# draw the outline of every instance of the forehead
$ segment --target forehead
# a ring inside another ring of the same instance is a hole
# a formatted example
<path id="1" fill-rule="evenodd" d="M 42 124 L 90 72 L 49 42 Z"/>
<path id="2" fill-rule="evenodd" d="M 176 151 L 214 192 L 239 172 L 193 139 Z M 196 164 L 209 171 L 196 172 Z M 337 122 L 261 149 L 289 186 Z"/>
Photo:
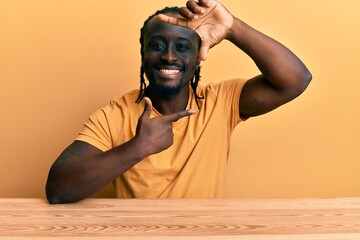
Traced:
<path id="1" fill-rule="evenodd" d="M 157 17 L 153 17 L 147 24 L 146 30 L 144 34 L 144 37 L 145 41 L 157 37 L 172 39 L 173 38 L 177 38 L 188 39 L 188 40 L 197 44 L 200 42 L 200 38 L 196 32 L 191 29 L 167 23 L 160 21 Z"/>

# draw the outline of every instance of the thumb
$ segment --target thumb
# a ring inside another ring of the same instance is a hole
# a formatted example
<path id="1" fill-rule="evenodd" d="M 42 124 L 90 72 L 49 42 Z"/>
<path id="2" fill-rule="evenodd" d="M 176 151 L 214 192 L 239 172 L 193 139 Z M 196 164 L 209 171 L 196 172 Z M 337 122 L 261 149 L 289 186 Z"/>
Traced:
<path id="1" fill-rule="evenodd" d="M 207 55 L 210 48 L 210 46 L 205 44 L 202 44 L 200 50 L 200 58 L 203 62 L 204 61 L 207 59 Z"/>
<path id="2" fill-rule="evenodd" d="M 150 116 L 152 109 L 152 104 L 151 100 L 147 97 L 144 97 L 145 104 L 144 109 L 142 116 L 143 117 L 150 118 Z"/>

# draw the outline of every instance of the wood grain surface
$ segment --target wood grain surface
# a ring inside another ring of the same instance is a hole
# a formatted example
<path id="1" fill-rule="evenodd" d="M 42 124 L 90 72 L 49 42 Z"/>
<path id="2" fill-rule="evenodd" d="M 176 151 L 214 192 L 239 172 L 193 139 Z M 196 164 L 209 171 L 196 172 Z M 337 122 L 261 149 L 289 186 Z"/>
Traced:
<path id="1" fill-rule="evenodd" d="M 352 239 L 360 240 L 360 198 L 303 199 L 204 199 L 200 200 L 186 199 L 147 200 L 143 199 L 87 199 L 78 203 L 68 204 L 50 205 L 43 199 L 11 199 L 1 198 L 0 203 L 0 239 L 109 239 L 211 239 L 238 239 L 251 240 L 288 239 L 292 240 L 309 239 L 315 240 Z"/>

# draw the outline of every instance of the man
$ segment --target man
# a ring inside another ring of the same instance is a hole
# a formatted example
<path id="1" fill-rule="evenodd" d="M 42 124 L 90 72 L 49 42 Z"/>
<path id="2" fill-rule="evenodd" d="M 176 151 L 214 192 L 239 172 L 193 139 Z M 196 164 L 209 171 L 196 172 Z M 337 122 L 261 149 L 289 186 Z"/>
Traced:
<path id="1" fill-rule="evenodd" d="M 141 54 L 142 58 L 140 90 L 133 91 L 113 101 L 107 106 L 93 114 L 85 124 L 76 141 L 67 148 L 54 163 L 50 170 L 46 188 L 47 197 L 50 203 L 74 202 L 90 196 L 113 180 L 118 197 L 165 198 L 206 198 L 223 196 L 224 183 L 231 132 L 241 120 L 266 113 L 295 98 L 303 92 L 311 80 L 311 75 L 303 63 L 288 49 L 276 41 L 257 31 L 229 13 L 220 3 L 214 0 L 199 0 L 199 2 L 188 1 L 185 8 L 167 8 L 150 17 L 144 24 L 141 33 Z M 245 82 L 241 79 L 224 81 L 220 83 L 198 86 L 201 60 L 205 60 L 209 49 L 218 44 L 224 39 L 228 40 L 254 60 L 262 74 Z M 144 73 L 149 82 L 149 87 L 145 84 Z"/>

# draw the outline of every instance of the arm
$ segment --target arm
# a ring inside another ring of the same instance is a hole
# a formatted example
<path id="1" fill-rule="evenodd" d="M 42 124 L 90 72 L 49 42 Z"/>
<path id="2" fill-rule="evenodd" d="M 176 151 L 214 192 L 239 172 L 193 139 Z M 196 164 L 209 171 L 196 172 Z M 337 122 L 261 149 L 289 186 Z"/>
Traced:
<path id="1" fill-rule="evenodd" d="M 137 141 L 133 139 L 121 145 L 106 152 L 103 152 L 89 144 L 81 141 L 76 141 L 66 148 L 54 163 L 50 169 L 46 185 L 46 195 L 49 203 L 66 203 L 78 201 L 90 196 L 137 163 L 144 158 L 141 151 L 137 151 Z"/>
<path id="2" fill-rule="evenodd" d="M 145 106 L 143 114 L 139 118 L 135 137 L 121 145 L 107 151 L 103 152 L 87 143 L 80 141 L 75 141 L 67 148 L 64 151 L 54 163 L 50 169 L 46 185 L 46 194 L 47 198 L 50 203 L 66 203 L 78 201 L 90 196 L 112 181 L 117 177 L 148 156 L 162 151 L 173 145 L 173 140 L 172 123 L 183 117 L 196 113 L 192 110 L 187 110 L 169 115 L 154 118 L 150 118 L 150 114 L 152 110 L 152 104 L 149 98 L 144 98 L 145 102 Z"/>
<path id="3" fill-rule="evenodd" d="M 200 59 L 205 60 L 209 49 L 218 44 L 225 38 L 230 41 L 249 56 L 255 62 L 262 74 L 247 81 L 243 88 L 241 96 L 239 100 L 240 117 L 246 118 L 266 113 L 293 99 L 303 92 L 309 83 L 312 77 L 310 73 L 302 62 L 289 49 L 272 39 L 252 28 L 237 18 L 233 16 L 218 2 L 214 0 L 199 0 L 199 2 L 192 1 L 188 1 L 187 6 L 180 9 L 180 15 L 184 18 L 177 18 L 163 15 L 159 15 L 160 20 L 174 24 L 190 28 L 197 32 L 202 39 L 202 44 L 200 52 Z"/>
<path id="4" fill-rule="evenodd" d="M 240 20 L 236 18 L 235 19 L 227 39 L 230 41 L 251 57 L 260 70 L 262 74 L 252 79 L 248 80 L 244 86 L 240 99 L 240 115 L 244 118 L 250 117 L 266 113 L 294 99 L 304 91 L 310 82 L 312 77 L 310 73 L 300 59 L 284 46 L 278 42 L 252 28 Z"/>

